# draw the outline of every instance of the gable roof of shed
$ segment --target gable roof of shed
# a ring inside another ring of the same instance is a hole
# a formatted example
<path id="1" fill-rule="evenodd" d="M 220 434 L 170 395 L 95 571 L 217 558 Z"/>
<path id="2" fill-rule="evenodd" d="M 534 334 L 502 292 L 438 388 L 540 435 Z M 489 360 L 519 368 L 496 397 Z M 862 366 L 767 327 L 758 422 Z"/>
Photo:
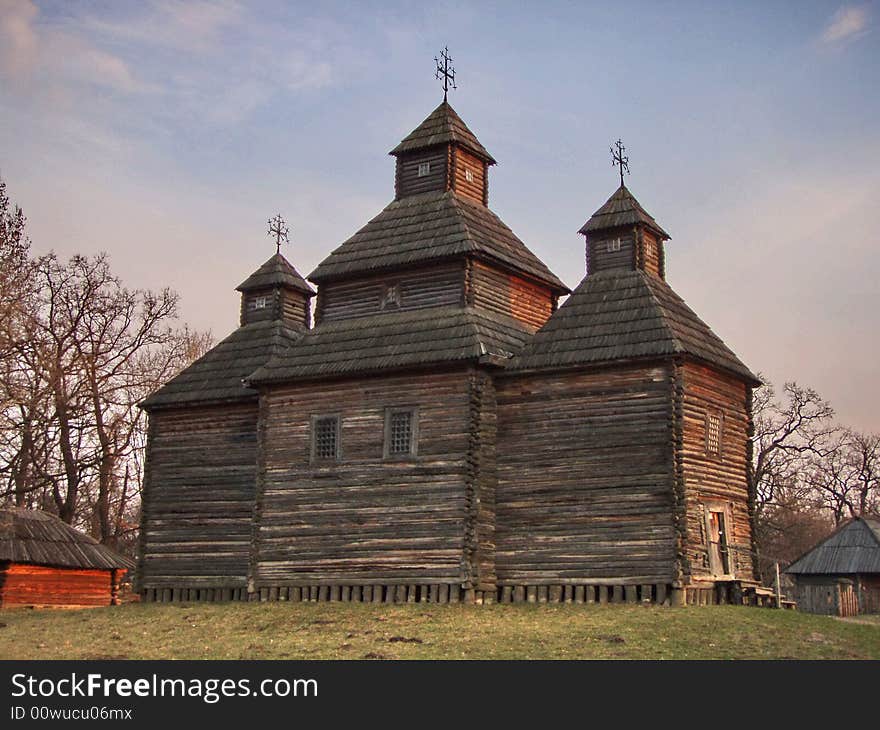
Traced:
<path id="1" fill-rule="evenodd" d="M 312 297 L 315 292 L 284 256 L 279 253 L 272 256 L 235 289 L 244 292 L 281 285 L 287 286 L 301 291 Z"/>
<path id="2" fill-rule="evenodd" d="M 420 124 L 395 147 L 389 154 L 396 156 L 404 153 L 448 143 L 456 143 L 466 148 L 490 164 L 497 163 L 447 101 L 444 101 Z"/>
<path id="3" fill-rule="evenodd" d="M 314 281 L 336 278 L 354 273 L 385 269 L 465 254 L 471 254 L 496 260 L 510 268 L 521 271 L 560 292 L 570 291 L 488 207 L 467 200 L 451 192 L 435 191 L 394 200 L 378 215 L 331 253 L 308 277 Z"/>
<path id="4" fill-rule="evenodd" d="M 641 205 L 627 188 L 622 185 L 613 194 L 591 217 L 578 232 L 585 235 L 593 231 L 638 224 L 643 224 L 665 239 L 669 239 L 669 235 L 662 229 L 656 221 Z"/>
<path id="5" fill-rule="evenodd" d="M 875 573 L 880 573 L 880 520 L 868 518 L 856 518 L 846 523 L 805 554 L 793 562 L 784 572 L 795 574 L 820 574 L 837 575 Z"/>
<path id="6" fill-rule="evenodd" d="M 519 349 L 530 336 L 530 331 L 516 320 L 503 315 L 461 307 L 443 307 L 388 313 L 349 319 L 326 321 L 307 333 L 293 346 L 276 355 L 249 379 L 254 383 L 266 383 L 291 379 L 366 373 L 444 363 L 471 361 L 488 356 L 507 358 Z"/>
<path id="7" fill-rule="evenodd" d="M 548 320 L 510 364 L 508 370 L 550 369 L 644 358 L 690 355 L 758 384 L 757 378 L 724 343 L 663 280 L 640 270 L 613 269 L 594 273 L 586 277 L 559 309 Z"/>
<path id="8" fill-rule="evenodd" d="M 134 569 L 134 561 L 97 542 L 94 538 L 77 530 L 54 515 L 41 511 L 12 507 L 0 508 L 0 561 L 84 569 Z"/>
<path id="9" fill-rule="evenodd" d="M 299 339 L 306 331 L 304 327 L 292 328 L 277 320 L 251 323 L 239 328 L 142 402 L 141 406 L 146 409 L 197 403 L 248 399 L 257 397 L 257 392 L 243 384 L 242 380 L 267 362 L 272 355 Z"/>

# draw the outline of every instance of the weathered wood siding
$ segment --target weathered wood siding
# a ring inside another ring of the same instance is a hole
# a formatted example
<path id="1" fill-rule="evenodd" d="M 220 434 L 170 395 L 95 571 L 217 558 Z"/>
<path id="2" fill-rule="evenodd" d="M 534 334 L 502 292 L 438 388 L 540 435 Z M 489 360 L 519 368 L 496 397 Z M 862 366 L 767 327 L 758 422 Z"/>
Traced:
<path id="1" fill-rule="evenodd" d="M 321 286 L 319 292 L 319 308 L 317 314 L 318 321 L 340 319 L 376 314 L 381 311 L 411 310 L 461 304 L 463 298 L 464 272 L 463 263 L 455 262 L 441 265 L 360 278 L 348 281 L 330 282 Z M 383 297 L 388 286 L 398 286 L 399 304 L 387 305 L 383 310 Z"/>
<path id="2" fill-rule="evenodd" d="M 639 268 L 662 279 L 665 279 L 665 273 L 663 243 L 656 235 L 649 231 L 642 230 L 638 232 L 639 248 L 639 259 L 637 263 Z"/>
<path id="3" fill-rule="evenodd" d="M 447 145 L 437 147 L 401 155 L 397 158 L 395 190 L 397 198 L 433 191 L 448 189 L 447 174 L 450 150 Z M 419 165 L 424 163 L 430 164 L 430 170 L 427 175 L 419 176 Z"/>
<path id="4" fill-rule="evenodd" d="M 240 325 L 256 322 L 280 319 L 291 324 L 309 327 L 310 321 L 310 309 L 309 298 L 296 290 L 277 287 L 249 292 L 241 296 L 240 319 Z M 266 306 L 260 309 L 255 308 L 256 300 L 261 297 L 266 297 Z"/>
<path id="5" fill-rule="evenodd" d="M 140 588 L 242 587 L 246 585 L 257 460 L 257 403 L 251 403 L 154 411 L 150 416 L 146 482 L 142 510 Z"/>
<path id="6" fill-rule="evenodd" d="M 484 408 L 474 390 L 474 374 L 463 370 L 447 373 L 417 373 L 364 379 L 311 382 L 274 388 L 262 396 L 260 474 L 253 576 L 253 587 L 274 586 L 465 583 L 481 572 L 465 551 L 467 529 L 474 530 L 477 546 L 484 535 L 475 524 L 481 476 L 488 467 L 484 451 L 482 464 L 469 453 L 479 439 L 472 434 L 476 427 L 484 434 L 491 425 L 476 414 Z M 403 459 L 384 459 L 384 414 L 387 407 L 418 407 L 418 455 Z M 310 417 L 321 414 L 340 415 L 340 460 L 331 464 L 310 463 Z"/>
<path id="7" fill-rule="evenodd" d="M 735 579 L 753 580 L 752 530 L 750 517 L 747 472 L 747 447 L 749 426 L 748 387 L 743 381 L 695 363 L 685 363 L 680 367 L 682 398 L 682 452 L 681 456 L 687 512 L 687 561 L 693 578 L 711 577 L 705 514 L 707 503 L 723 504 L 729 508 L 733 523 L 727 528 Z M 721 419 L 721 455 L 710 454 L 707 450 L 707 414 L 717 414 Z"/>
<path id="8" fill-rule="evenodd" d="M 452 153 L 453 157 L 453 169 L 454 173 L 451 186 L 457 194 L 483 205 L 487 203 L 486 184 L 486 166 L 484 161 L 467 151 L 459 147 L 455 147 Z M 470 172 L 471 180 L 468 180 L 468 172 Z"/>
<path id="9" fill-rule="evenodd" d="M 43 566 L 31 564 L 7 563 L 0 565 L 0 606 L 30 605 L 75 606 L 111 606 L 115 592 L 114 580 L 116 571 L 106 570 L 91 570 Z"/>
<path id="10" fill-rule="evenodd" d="M 522 278 L 477 260 L 471 260 L 469 264 L 467 279 L 467 298 L 469 304 L 514 317 L 533 330 L 539 329 L 553 313 L 555 300 L 553 293 L 549 288 L 535 284 Z"/>
<path id="11" fill-rule="evenodd" d="M 468 474 L 466 489 L 466 499 L 471 515 L 465 528 L 466 532 L 465 548 L 467 552 L 466 565 L 473 565 L 475 574 L 472 580 L 478 590 L 493 590 L 496 584 L 495 547 L 495 506 L 497 475 L 497 403 L 494 383 L 490 375 L 481 371 L 472 371 L 470 385 L 470 412 Z"/>
<path id="12" fill-rule="evenodd" d="M 669 366 L 618 366 L 611 370 L 532 375 L 498 379 L 498 484 L 496 496 L 496 560 L 499 584 L 557 584 L 585 582 L 596 584 L 668 584 L 674 577 L 676 555 L 672 513 L 673 454 L 672 443 L 672 386 Z"/>
<path id="13" fill-rule="evenodd" d="M 603 231 L 601 238 L 594 239 L 592 234 L 587 241 L 587 268 L 588 274 L 610 269 L 622 268 L 631 270 L 635 268 L 635 242 L 633 230 L 627 230 L 609 231 L 606 235 Z M 614 250 L 613 240 L 620 240 L 620 250 Z"/>

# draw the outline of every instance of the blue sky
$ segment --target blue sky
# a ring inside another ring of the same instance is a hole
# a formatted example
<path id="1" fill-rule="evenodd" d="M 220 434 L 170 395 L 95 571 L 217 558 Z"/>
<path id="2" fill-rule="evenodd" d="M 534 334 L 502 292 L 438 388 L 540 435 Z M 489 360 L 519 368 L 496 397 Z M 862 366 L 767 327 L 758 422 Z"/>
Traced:
<path id="1" fill-rule="evenodd" d="M 25 210 L 35 251 L 107 252 L 129 286 L 178 289 L 183 319 L 222 338 L 238 323 L 235 286 L 274 251 L 264 231 L 267 218 L 280 211 L 291 224 L 293 245 L 284 251 L 303 275 L 383 207 L 393 196 L 393 161 L 386 153 L 436 106 L 443 94 L 433 76 L 433 57 L 447 44 L 454 59 L 459 87 L 449 100 L 500 164 L 491 171 L 490 205 L 570 287 L 583 278 L 583 240 L 575 232 L 616 187 L 608 145 L 621 136 L 631 158 L 630 188 L 673 238 L 668 247 L 668 281 L 752 368 L 780 383 L 790 378 L 816 388 L 836 406 L 841 420 L 863 429 L 880 430 L 878 307 L 880 303 L 877 209 L 880 196 L 880 48 L 877 3 L 799 2 L 284 3 L 256 2 L 41 2 L 0 0 L 0 174 Z"/>

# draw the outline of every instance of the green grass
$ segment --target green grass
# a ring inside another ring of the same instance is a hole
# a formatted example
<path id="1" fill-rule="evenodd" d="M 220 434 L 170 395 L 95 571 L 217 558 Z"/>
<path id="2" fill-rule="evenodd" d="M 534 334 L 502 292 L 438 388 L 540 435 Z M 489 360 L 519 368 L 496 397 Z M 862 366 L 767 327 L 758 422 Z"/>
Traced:
<path id="1" fill-rule="evenodd" d="M 0 658 L 5 659 L 622 659 L 880 659 L 880 622 L 853 622 L 789 611 L 723 606 L 692 607 L 677 609 L 633 606 L 553 605 L 403 605 L 291 603 L 236 604 L 130 604 L 119 607 L 83 610 L 40 610 L 12 609 L 0 611 Z"/>

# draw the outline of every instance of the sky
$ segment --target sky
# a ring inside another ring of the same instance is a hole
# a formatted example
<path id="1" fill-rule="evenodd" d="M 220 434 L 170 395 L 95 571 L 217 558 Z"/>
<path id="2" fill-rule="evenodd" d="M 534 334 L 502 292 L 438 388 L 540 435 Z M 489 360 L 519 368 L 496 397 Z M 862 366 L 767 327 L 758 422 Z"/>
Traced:
<path id="1" fill-rule="evenodd" d="M 274 2 L 149 0 L 134 2 L 0 0 L 0 174 L 26 215 L 34 253 L 106 253 L 128 287 L 178 290 L 181 320 L 222 338 L 238 325 L 237 285 L 275 251 L 266 233 L 266 219 L 280 212 L 290 224 L 292 244 L 282 251 L 304 275 L 393 199 L 394 160 L 386 154 L 443 100 L 433 58 L 448 45 L 458 81 L 449 101 L 499 163 L 490 171 L 490 207 L 572 288 L 584 275 L 584 242 L 576 231 L 617 187 L 608 146 L 621 137 L 631 160 L 627 186 L 672 237 L 667 246 L 667 281 L 751 368 L 780 386 L 789 379 L 814 388 L 834 405 L 841 423 L 880 432 L 878 305 L 880 300 L 877 216 L 880 192 L 880 2 L 709 2 Z"/>

